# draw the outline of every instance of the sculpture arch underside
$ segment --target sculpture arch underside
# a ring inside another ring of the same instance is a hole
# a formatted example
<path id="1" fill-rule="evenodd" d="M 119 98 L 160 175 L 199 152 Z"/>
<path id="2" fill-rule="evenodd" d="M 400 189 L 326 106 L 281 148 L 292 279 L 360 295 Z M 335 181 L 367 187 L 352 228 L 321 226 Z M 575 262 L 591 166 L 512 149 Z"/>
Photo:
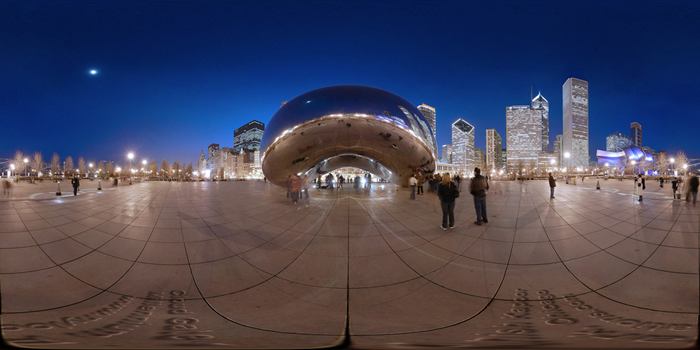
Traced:
<path id="1" fill-rule="evenodd" d="M 412 131 L 389 122 L 368 116 L 360 116 L 353 114 L 335 114 L 314 119 L 300 124 L 277 138 L 265 151 L 262 165 L 265 176 L 274 184 L 285 186 L 287 177 L 292 174 L 302 174 L 312 178 L 343 167 L 356 167 L 382 177 L 385 180 L 402 185 L 407 185 L 409 177 L 417 171 L 424 173 L 432 173 L 435 168 L 435 157 L 430 146 Z"/>

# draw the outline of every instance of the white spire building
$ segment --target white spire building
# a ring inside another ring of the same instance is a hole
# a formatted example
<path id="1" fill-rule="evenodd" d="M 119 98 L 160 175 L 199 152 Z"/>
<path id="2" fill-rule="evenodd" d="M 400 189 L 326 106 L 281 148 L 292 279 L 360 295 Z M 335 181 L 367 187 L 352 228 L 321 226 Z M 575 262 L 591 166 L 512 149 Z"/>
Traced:
<path id="1" fill-rule="evenodd" d="M 547 152 L 549 148 L 549 104 L 546 98 L 538 91 L 538 95 L 533 98 L 531 102 L 531 108 L 539 112 L 541 116 L 542 132 L 542 151 Z"/>

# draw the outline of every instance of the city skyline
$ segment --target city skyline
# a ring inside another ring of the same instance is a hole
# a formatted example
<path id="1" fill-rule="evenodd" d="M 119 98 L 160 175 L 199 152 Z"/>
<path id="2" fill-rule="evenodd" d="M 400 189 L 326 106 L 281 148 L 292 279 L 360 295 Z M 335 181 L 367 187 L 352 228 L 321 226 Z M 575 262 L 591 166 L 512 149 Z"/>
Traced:
<path id="1" fill-rule="evenodd" d="M 0 157 L 11 157 L 16 150 L 97 159 L 123 160 L 126 152 L 133 151 L 153 159 L 176 159 L 195 163 L 200 149 L 211 143 L 229 144 L 232 130 L 255 118 L 266 124 L 282 102 L 313 88 L 348 83 L 374 86 L 401 95 L 415 105 L 425 103 L 437 109 L 437 145 L 450 143 L 450 124 L 462 115 L 479 130 L 493 128 L 504 136 L 503 108 L 538 91 L 550 98 L 549 137 L 562 133 L 562 102 L 557 98 L 566 77 L 574 76 L 591 82 L 589 157 L 594 158 L 596 149 L 605 149 L 605 137 L 614 131 L 627 130 L 632 120 L 645 126 L 644 145 L 671 152 L 682 150 L 697 158 L 700 146 L 692 128 L 679 127 L 683 116 L 694 115 L 693 101 L 699 90 L 688 77 L 697 75 L 700 49 L 686 44 L 699 33 L 689 27 L 698 13 L 698 4 L 679 2 L 673 7 L 642 3 L 630 14 L 625 4 L 561 4 L 546 1 L 535 5 L 504 2 L 477 6 L 455 2 L 419 3 L 401 7 L 392 2 L 306 3 L 301 7 L 279 2 L 274 10 L 259 4 L 240 2 L 234 4 L 184 2 L 164 9 L 154 3 L 52 3 L 29 1 L 3 4 L 1 38 L 9 50 L 0 60 L 4 81 L 0 106 L 7 132 L 0 138 Z M 535 51 L 514 32 L 525 20 L 522 11 L 543 13 L 542 22 L 530 23 L 527 37 L 538 35 L 541 45 Z M 558 30 L 565 21 L 564 12 L 596 18 L 596 27 Z M 395 51 L 421 42 L 420 50 L 402 52 L 400 66 L 392 58 L 377 56 L 367 61 L 363 52 Z M 345 18 L 368 13 L 383 19 L 360 28 L 340 24 Z M 520 60 L 505 60 L 503 53 L 518 49 L 531 51 Z M 424 23 L 408 27 L 397 22 L 419 17 Z M 252 22 L 249 18 L 264 18 L 275 22 L 275 27 Z M 480 13 L 469 21 L 455 21 L 466 13 Z M 331 24 L 319 37 L 316 22 Z M 476 146 L 485 150 L 485 137 L 477 135 Z M 279 48 L 286 49 L 284 62 L 275 58 Z M 161 23 L 156 14 L 175 20 Z M 348 54 L 348 43 L 353 42 L 352 54 Z M 567 40 L 577 34 L 576 44 Z M 256 33 L 247 37 L 236 33 Z M 370 38 L 357 43 L 357 37 Z M 483 36 L 472 36 L 477 29 Z M 453 37 L 436 34 L 450 32 Z"/>

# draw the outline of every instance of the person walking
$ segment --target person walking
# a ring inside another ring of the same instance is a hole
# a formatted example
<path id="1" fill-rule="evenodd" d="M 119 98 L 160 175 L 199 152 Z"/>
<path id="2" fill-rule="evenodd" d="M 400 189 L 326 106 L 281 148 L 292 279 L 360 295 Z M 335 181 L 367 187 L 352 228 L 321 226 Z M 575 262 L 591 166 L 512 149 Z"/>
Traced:
<path id="1" fill-rule="evenodd" d="M 2 183 L 3 192 L 3 196 L 8 198 L 10 197 L 11 189 L 12 184 L 6 178 Z"/>
<path id="2" fill-rule="evenodd" d="M 425 176 L 423 174 L 419 174 L 417 178 L 417 188 L 416 186 L 417 191 L 416 194 L 419 195 L 423 195 L 424 193 L 424 188 L 423 188 L 425 180 Z"/>
<path id="3" fill-rule="evenodd" d="M 342 175 L 342 174 L 338 176 L 338 190 L 342 189 L 343 187 L 344 181 L 345 183 L 345 179 Z"/>
<path id="4" fill-rule="evenodd" d="M 76 174 L 71 181 L 72 187 L 73 185 L 73 190 L 74 196 L 77 196 L 78 190 L 80 186 L 80 181 L 78 176 Z"/>
<path id="5" fill-rule="evenodd" d="M 645 188 L 645 180 L 642 174 L 639 174 L 637 183 L 637 187 L 638 201 L 641 202 L 643 201 L 643 196 Z"/>
<path id="6" fill-rule="evenodd" d="M 692 175 L 689 181 L 689 190 L 692 197 L 692 202 L 694 207 L 696 204 L 698 189 L 700 185 L 700 180 L 697 175 Z"/>
<path id="7" fill-rule="evenodd" d="M 474 176 L 470 182 L 470 192 L 473 196 L 474 200 L 474 204 L 476 212 L 476 220 L 474 223 L 477 225 L 481 225 L 483 223 L 488 223 L 487 217 L 486 204 L 486 192 L 489 188 L 488 183 L 485 178 L 481 175 L 481 171 L 478 167 L 474 169 Z"/>
<path id="8" fill-rule="evenodd" d="M 444 173 L 437 189 L 437 194 L 440 201 L 442 212 L 442 218 L 441 229 L 445 230 L 454 228 L 455 221 L 454 216 L 455 200 L 459 195 L 459 191 L 456 184 L 452 181 L 449 173 Z"/>
<path id="9" fill-rule="evenodd" d="M 461 178 L 459 174 L 457 174 L 454 176 L 454 180 L 457 186 L 457 189 L 460 190 L 461 190 Z"/>
<path id="10" fill-rule="evenodd" d="M 297 204 L 299 199 L 300 192 L 301 192 L 302 182 L 301 178 L 297 175 L 296 174 L 291 177 L 290 185 L 290 189 L 291 197 L 293 204 Z"/>
<path id="11" fill-rule="evenodd" d="M 677 177 L 674 177 L 671 181 L 673 197 L 674 201 L 677 198 L 676 193 L 678 192 L 679 186 L 679 182 Z"/>
<path id="12" fill-rule="evenodd" d="M 549 172 L 549 179 L 550 195 L 550 199 L 554 199 L 555 198 L 554 194 L 556 185 L 556 181 L 551 172 Z"/>
<path id="13" fill-rule="evenodd" d="M 416 175 L 412 175 L 409 180 L 409 185 L 411 189 L 410 199 L 413 200 L 417 199 L 416 198 L 416 194 L 417 180 L 415 176 Z"/>

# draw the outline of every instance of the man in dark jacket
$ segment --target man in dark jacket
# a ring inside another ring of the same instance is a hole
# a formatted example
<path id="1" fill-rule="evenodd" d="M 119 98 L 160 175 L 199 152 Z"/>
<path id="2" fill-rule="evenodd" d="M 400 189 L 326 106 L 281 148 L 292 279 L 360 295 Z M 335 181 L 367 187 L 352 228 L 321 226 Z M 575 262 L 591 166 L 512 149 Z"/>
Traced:
<path id="1" fill-rule="evenodd" d="M 698 189 L 700 184 L 700 180 L 697 175 L 693 175 L 690 179 L 689 184 L 689 190 L 692 197 L 692 201 L 694 206 L 695 206 L 698 192 Z"/>
<path id="2" fill-rule="evenodd" d="M 555 199 L 554 192 L 556 185 L 556 181 L 551 172 L 549 173 L 549 177 L 550 195 L 550 199 Z"/>
<path id="3" fill-rule="evenodd" d="M 486 215 L 486 192 L 489 188 L 487 180 L 482 176 L 479 168 L 478 167 L 474 169 L 475 176 L 471 179 L 470 184 L 470 192 L 473 196 L 474 200 L 474 204 L 476 212 L 476 217 L 475 225 L 481 225 L 483 221 L 483 223 L 488 223 Z"/>
<path id="4" fill-rule="evenodd" d="M 77 193 L 80 185 L 80 181 L 77 175 L 72 178 L 71 183 L 73 187 L 74 196 L 77 196 Z"/>

